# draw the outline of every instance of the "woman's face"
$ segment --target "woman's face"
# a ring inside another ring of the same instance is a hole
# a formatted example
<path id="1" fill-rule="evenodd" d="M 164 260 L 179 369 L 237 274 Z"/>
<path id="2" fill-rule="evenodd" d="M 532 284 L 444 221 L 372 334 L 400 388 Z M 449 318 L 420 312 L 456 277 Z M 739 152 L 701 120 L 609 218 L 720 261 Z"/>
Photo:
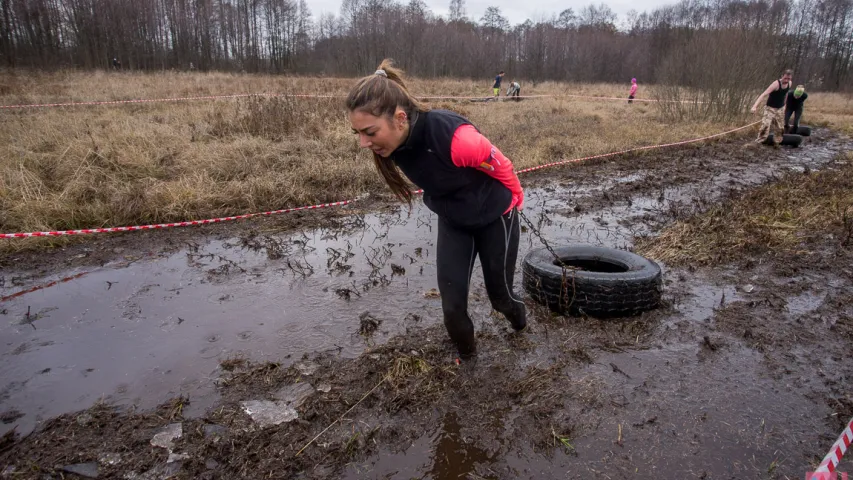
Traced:
<path id="1" fill-rule="evenodd" d="M 353 131 L 359 136 L 359 147 L 367 148 L 382 157 L 387 157 L 404 142 L 408 134 L 408 120 L 405 112 L 398 108 L 393 117 L 381 116 L 376 116 L 360 110 L 350 111 L 349 117 Z"/>

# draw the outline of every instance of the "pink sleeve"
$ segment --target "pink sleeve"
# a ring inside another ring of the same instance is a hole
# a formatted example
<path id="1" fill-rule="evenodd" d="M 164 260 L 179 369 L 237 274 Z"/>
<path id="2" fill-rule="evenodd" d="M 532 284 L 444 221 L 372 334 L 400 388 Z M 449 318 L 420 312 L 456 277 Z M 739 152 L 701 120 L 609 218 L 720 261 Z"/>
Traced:
<path id="1" fill-rule="evenodd" d="M 515 207 L 522 208 L 523 202 L 523 191 L 517 176 L 514 171 L 512 162 L 507 158 L 471 125 L 462 125 L 455 131 L 451 145 L 451 158 L 455 166 L 462 168 L 476 168 L 498 180 L 512 192 L 512 200 L 505 213 Z"/>
<path id="2" fill-rule="evenodd" d="M 637 84 L 633 84 L 630 91 L 630 95 L 634 95 L 636 92 L 638 87 Z"/>

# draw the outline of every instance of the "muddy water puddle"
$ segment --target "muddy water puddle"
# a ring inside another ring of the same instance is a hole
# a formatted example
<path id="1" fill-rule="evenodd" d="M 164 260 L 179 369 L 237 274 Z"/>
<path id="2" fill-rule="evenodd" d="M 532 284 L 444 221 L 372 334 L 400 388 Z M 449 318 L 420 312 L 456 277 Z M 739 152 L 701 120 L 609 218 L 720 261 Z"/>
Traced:
<path id="1" fill-rule="evenodd" d="M 703 360 L 700 347 L 680 345 L 627 353 L 598 355 L 592 365 L 578 372 L 567 372 L 583 381 L 593 376 L 601 389 L 595 393 L 602 404 L 590 417 L 555 414 L 550 432 L 531 432 L 513 421 L 518 415 L 510 413 L 494 418 L 497 422 L 516 425 L 510 431 L 476 423 L 460 428 L 456 419 L 467 410 L 464 406 L 435 420 L 436 427 L 421 437 L 363 461 L 350 464 L 343 478 L 432 479 L 477 478 L 763 478 L 787 460 L 796 465 L 801 459 L 790 458 L 790 452 L 798 450 L 798 435 L 807 438 L 822 425 L 819 418 L 808 419 L 793 432 L 789 421 L 813 407 L 803 396 L 787 395 L 769 380 L 758 380 L 764 375 L 758 353 L 740 348 Z M 532 444 L 528 438 L 550 433 L 553 439 L 544 444 Z M 576 428 L 565 430 L 566 416 Z M 563 394 L 568 398 L 574 394 L 568 390 Z"/>
<path id="2" fill-rule="evenodd" d="M 429 239 L 434 220 L 419 209 L 409 218 L 403 213 L 367 216 L 349 233 L 316 231 L 282 237 L 261 237 L 190 246 L 176 253 L 96 269 L 77 279 L 4 302 L 0 338 L 5 350 L 3 405 L 41 418 L 88 406 L 102 398 L 112 402 L 153 406 L 165 396 L 182 392 L 197 400 L 212 392 L 219 362 L 239 354 L 255 360 L 296 361 L 305 353 L 335 350 L 350 358 L 389 335 L 405 333 L 405 323 L 437 318 L 441 301 L 423 296 L 434 285 L 433 250 Z M 359 335 L 360 317 L 367 313 L 380 323 L 376 332 L 369 340 Z M 396 303 L 390 298 L 407 299 Z"/>
<path id="3" fill-rule="evenodd" d="M 0 298 L 37 285 L 71 277 L 75 278 L 0 303 L 0 350 L 4 367 L 0 379 L 0 411 L 19 411 L 18 431 L 29 431 L 40 420 L 90 406 L 99 400 L 148 408 L 175 394 L 191 396 L 191 415 L 214 404 L 220 361 L 237 356 L 290 364 L 313 352 L 331 352 L 352 359 L 392 336 L 405 334 L 409 328 L 441 324 L 440 300 L 430 293 L 435 287 L 435 217 L 419 202 L 411 212 L 403 209 L 350 217 L 341 228 L 310 230 L 284 235 L 256 233 L 215 242 L 190 243 L 175 253 L 122 258 L 93 269 L 55 272 L 50 278 L 28 279 L 22 285 L 2 284 Z M 682 212 L 717 200 L 731 189 L 761 183 L 785 170 L 816 169 L 831 160 L 841 145 L 831 143 L 779 156 L 762 163 L 734 162 L 691 182 L 668 184 L 653 192 L 641 187 L 651 177 L 668 175 L 654 168 L 617 175 L 602 182 L 562 186 L 556 181 L 542 180 L 537 188 L 528 188 L 524 214 L 534 226 L 524 224 L 519 261 L 529 249 L 541 246 L 537 231 L 552 244 L 587 243 L 620 248 L 629 247 L 635 235 L 650 234 Z M 718 408 L 728 427 L 715 420 L 717 445 L 708 445 L 684 465 L 706 465 L 718 456 L 748 464 L 751 451 L 724 439 L 758 421 L 759 414 L 734 408 L 767 403 L 768 389 L 753 382 L 759 375 L 753 353 L 732 347 L 713 369 L 702 360 L 702 347 L 675 337 L 674 343 L 639 352 L 611 353 L 597 359 L 584 374 L 603 378 L 609 394 L 633 402 L 631 422 L 643 425 L 658 407 L 696 428 L 707 408 Z M 565 465 L 580 465 L 593 474 L 609 456 L 635 455 L 647 473 L 678 467 L 654 455 L 691 441 L 682 437 L 667 438 L 669 425 L 644 426 L 643 441 L 628 450 L 589 433 L 543 460 L 542 451 L 504 437 L 503 423 L 511 421 L 511 412 L 494 422 L 489 439 L 460 426 L 459 417 L 449 414 L 436 419 L 436 429 L 406 445 L 351 467 L 346 474 L 354 479 L 368 471 L 384 478 L 461 478 L 470 474 L 487 478 L 565 476 Z M 672 287 L 682 293 L 674 303 L 670 323 L 707 321 L 724 299 L 738 299 L 737 286 L 696 281 Z M 504 327 L 492 317 L 478 266 L 474 273 L 470 311 L 480 330 Z M 804 296 L 791 301 L 791 314 L 806 313 L 820 306 L 815 298 Z M 685 376 L 711 376 L 712 391 L 679 379 Z M 619 422 L 595 427 L 616 438 Z M 24 278 L 28 272 L 4 272 L 4 278 Z M 790 412 L 807 407 L 787 398 Z M 734 404 L 725 406 L 729 388 L 735 389 Z M 610 201 L 605 195 L 628 190 Z M 686 423 L 672 428 L 684 433 Z M 14 425 L 0 425 L 0 434 Z"/>
<path id="4" fill-rule="evenodd" d="M 554 383 L 552 394 L 566 398 L 564 408 L 547 412 L 547 425 L 528 425 L 527 411 L 537 405 L 523 402 L 490 418 L 470 405 L 456 404 L 442 416 L 435 416 L 424 435 L 348 466 L 344 478 L 431 479 L 472 478 L 604 478 L 777 478 L 773 473 L 805 471 L 811 460 L 804 453 L 804 441 L 815 442 L 829 410 L 815 405 L 807 391 L 825 393 L 827 388 L 806 369 L 781 383 L 769 373 L 763 354 L 741 341 L 716 334 L 712 323 L 715 311 L 732 302 L 746 302 L 751 297 L 721 275 L 686 274 L 669 290 L 668 299 L 673 304 L 672 311 L 662 319 L 651 340 L 639 341 L 634 348 L 621 342 L 617 347 L 606 341 L 588 346 L 588 366 L 570 366 L 562 370 L 563 379 Z M 547 368 L 563 339 L 553 339 L 540 329 L 530 335 L 536 348 L 519 355 L 517 368 Z M 809 365 L 809 352 L 797 348 L 792 365 Z M 497 368 L 486 353 L 480 361 L 479 369 Z M 501 382 L 503 378 L 490 376 L 482 381 Z M 796 303 L 803 295 L 789 296 L 790 303 Z M 456 422 L 459 417 L 468 419 L 461 428 Z M 833 359 L 826 359 L 827 368 L 832 368 Z"/>

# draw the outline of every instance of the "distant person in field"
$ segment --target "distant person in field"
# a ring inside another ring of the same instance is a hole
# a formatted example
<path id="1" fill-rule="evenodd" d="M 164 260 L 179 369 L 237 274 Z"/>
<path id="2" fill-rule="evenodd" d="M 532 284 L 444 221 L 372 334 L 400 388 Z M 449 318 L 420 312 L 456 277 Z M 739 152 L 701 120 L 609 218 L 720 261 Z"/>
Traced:
<path id="1" fill-rule="evenodd" d="M 797 134 L 799 127 L 799 123 L 801 119 L 803 111 L 804 103 L 808 96 L 803 85 L 798 85 L 793 91 L 789 92 L 786 98 L 784 122 L 784 128 L 786 133 L 790 133 Z M 788 125 L 793 114 L 793 124 Z"/>
<path id="2" fill-rule="evenodd" d="M 493 90 L 494 96 L 497 99 L 499 96 L 501 85 L 502 79 L 505 73 L 504 71 L 500 71 L 498 75 L 495 77 L 495 81 L 493 86 Z"/>
<path id="3" fill-rule="evenodd" d="M 520 84 L 516 81 L 513 80 L 510 84 L 509 89 L 508 87 L 506 96 L 511 97 L 515 97 L 514 100 L 516 101 L 520 101 Z"/>
<path id="4" fill-rule="evenodd" d="M 358 135 L 360 147 L 372 150 L 375 167 L 398 199 L 411 205 L 412 189 L 404 177 L 423 190 L 423 203 L 438 216 L 436 267 L 445 327 L 462 360 L 476 355 L 475 329 L 467 310 L 470 280 L 475 260 L 479 255 L 487 293 L 493 308 L 505 316 L 515 331 L 523 331 L 527 326 L 525 305 L 512 289 L 520 236 L 519 211 L 523 206 L 524 194 L 511 161 L 465 118 L 448 110 L 432 110 L 411 95 L 402 78 L 403 72 L 386 59 L 373 74 L 359 80 L 345 99 L 353 132 Z"/>
<path id="5" fill-rule="evenodd" d="M 118 70 L 122 69 L 121 68 L 121 62 L 116 59 L 118 58 L 113 58 L 112 61 L 112 65 L 113 69 Z"/>
<path id="6" fill-rule="evenodd" d="M 638 88 L 637 82 L 636 78 L 632 78 L 631 81 L 632 85 L 631 85 L 629 93 L 628 102 L 629 104 L 632 103 Z"/>
<path id="7" fill-rule="evenodd" d="M 756 100 L 754 104 L 751 108 L 751 113 L 757 113 L 758 108 L 765 96 L 767 99 L 764 109 L 759 132 L 756 143 L 764 143 L 768 141 L 770 135 L 774 135 L 774 144 L 781 142 L 784 131 L 783 111 L 788 93 L 792 85 L 792 77 L 793 71 L 789 69 L 785 71 L 781 77 L 773 82 Z"/>

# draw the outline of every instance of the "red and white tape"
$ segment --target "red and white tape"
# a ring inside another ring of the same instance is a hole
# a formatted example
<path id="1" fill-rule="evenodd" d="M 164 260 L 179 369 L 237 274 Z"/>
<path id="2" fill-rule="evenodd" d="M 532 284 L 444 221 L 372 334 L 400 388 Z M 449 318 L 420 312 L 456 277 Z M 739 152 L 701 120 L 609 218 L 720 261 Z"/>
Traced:
<path id="1" fill-rule="evenodd" d="M 0 109 L 16 109 L 62 107 L 131 104 L 204 100 L 226 99 L 250 97 L 282 97 L 305 98 L 345 98 L 345 95 L 320 94 L 289 94 L 250 93 L 246 94 L 213 95 L 201 96 L 192 96 L 168 98 L 137 99 L 102 101 L 68 102 L 58 103 L 28 104 L 0 105 Z M 539 98 L 573 98 L 593 100 L 603 100 L 628 101 L 627 97 L 612 97 L 573 95 L 569 94 L 553 95 L 543 94 L 541 95 L 527 95 L 515 97 L 499 97 L 503 100 L 518 98 L 530 99 Z M 490 100 L 494 98 L 489 96 L 417 96 L 423 100 Z M 692 101 L 642 99 L 634 98 L 633 102 L 668 103 L 695 103 Z"/>
<path id="2" fill-rule="evenodd" d="M 539 95 L 522 95 L 514 97 L 509 96 L 499 97 L 502 101 L 511 100 L 517 98 L 574 98 L 586 100 L 602 100 L 627 102 L 629 99 L 626 97 L 617 97 L 595 96 L 564 94 L 555 95 L 551 94 L 541 94 Z M 496 97 L 482 96 L 419 96 L 418 98 L 424 100 L 438 99 L 459 100 L 491 100 Z M 635 98 L 630 101 L 638 102 L 661 103 L 708 103 L 703 101 L 681 100 L 671 100 L 643 99 Z"/>
<path id="3" fill-rule="evenodd" d="M 54 237 L 86 234 L 124 232 L 133 231 L 161 229 L 211 224 L 250 218 L 258 216 L 268 216 L 304 210 L 308 210 L 346 205 L 358 201 L 360 198 L 341 201 L 270 211 L 209 219 L 134 226 L 114 227 L 72 230 L 17 233 L 0 234 L 0 238 Z"/>
<path id="4" fill-rule="evenodd" d="M 53 237 L 88 234 L 122 232 L 171 228 L 209 224 L 250 218 L 258 216 L 269 216 L 303 210 L 308 210 L 346 205 L 357 201 L 364 197 L 328 203 L 234 216 L 209 219 L 147 225 L 70 230 L 14 233 L 0 234 L 0 238 L 6 239 L 36 237 Z M 665 144 L 640 147 L 614 152 L 574 159 L 560 161 L 516 171 L 516 174 L 522 174 L 550 167 L 623 154 L 638 151 L 681 145 L 703 141 L 726 135 L 749 128 L 760 122 L 754 123 L 713 135 L 687 140 Z M 416 190 L 413 194 L 421 194 L 424 190 Z"/>
<path id="5" fill-rule="evenodd" d="M 557 97 L 564 97 L 597 100 L 609 100 L 628 101 L 627 97 L 616 97 L 594 96 L 563 94 Z M 683 100 L 671 100 L 649 99 L 634 98 L 630 101 L 637 102 L 662 103 L 708 103 L 703 101 Z"/>
<path id="6" fill-rule="evenodd" d="M 624 150 L 568 160 L 564 160 L 528 168 L 523 169 L 516 172 L 517 174 L 521 174 L 546 168 L 561 165 L 602 158 L 640 151 L 667 147 L 699 142 L 727 135 L 752 127 L 761 122 L 756 122 L 727 131 L 704 137 L 665 144 L 639 147 Z"/>
<path id="7" fill-rule="evenodd" d="M 452 100 L 492 100 L 496 98 L 503 100 L 508 100 L 518 98 L 555 98 L 559 95 L 541 94 L 539 95 L 522 95 L 511 97 L 512 96 L 502 97 L 486 96 L 480 95 L 482 96 L 418 96 L 419 99 L 424 100 L 439 100 L 443 99 Z"/>
<path id="8" fill-rule="evenodd" d="M 345 98 L 346 95 L 320 94 L 286 94 L 253 93 L 249 94 L 214 95 L 202 96 L 194 96 L 167 98 L 141 99 L 116 100 L 108 101 L 93 101 L 75 102 L 31 104 L 0 105 L 0 109 L 15 109 L 38 108 L 61 107 L 109 105 L 144 103 L 171 102 L 185 101 L 225 99 L 251 97 L 281 97 L 304 98 Z M 418 97 L 424 99 L 468 99 L 487 98 L 485 97 L 453 97 L 449 96 L 435 97 L 425 97 Z M 521 98 L 534 98 L 545 97 L 549 95 L 538 95 L 534 96 L 526 96 Z"/>
<path id="9" fill-rule="evenodd" d="M 23 295 L 47 288 L 51 287 L 58 284 L 67 282 L 75 279 L 80 278 L 88 274 L 88 272 L 83 272 L 57 280 L 44 284 L 35 286 L 8 296 L 0 297 L 0 302 L 4 302 L 18 297 Z"/>
<path id="10" fill-rule="evenodd" d="M 57 103 L 35 104 L 0 105 L 0 109 L 14 109 L 35 108 L 58 107 L 104 105 L 142 103 L 173 102 L 182 101 L 203 100 L 247 97 L 258 96 L 263 96 L 266 94 L 232 94 L 230 95 L 221 95 L 195 96 L 168 98 L 142 99 L 103 101 L 73 102 Z"/>
<path id="11" fill-rule="evenodd" d="M 834 473 L 843 456 L 853 441 L 853 419 L 851 419 L 837 440 L 833 445 L 828 453 L 814 473 Z M 823 480 L 824 476 L 814 475 L 811 480 Z"/>

